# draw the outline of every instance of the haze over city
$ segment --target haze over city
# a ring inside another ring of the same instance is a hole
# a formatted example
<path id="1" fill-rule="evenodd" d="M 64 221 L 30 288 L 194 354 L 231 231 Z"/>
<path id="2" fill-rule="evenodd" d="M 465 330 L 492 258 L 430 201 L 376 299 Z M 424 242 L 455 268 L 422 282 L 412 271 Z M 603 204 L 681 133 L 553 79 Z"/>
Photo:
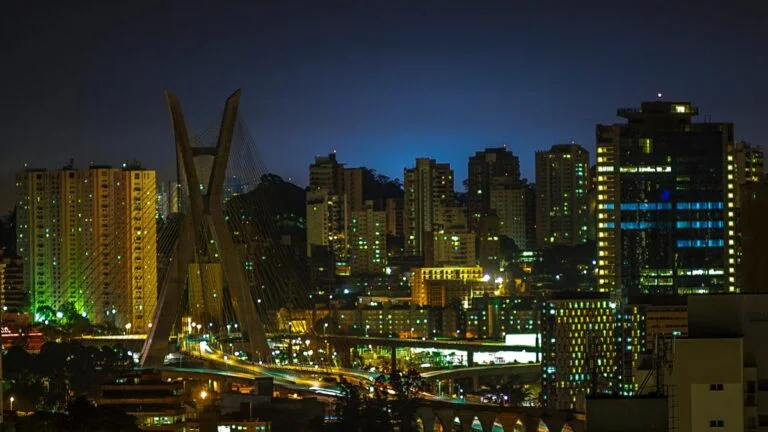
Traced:
<path id="1" fill-rule="evenodd" d="M 79 167 L 91 162 L 116 164 L 135 158 L 169 178 L 174 159 L 162 92 L 171 88 L 185 99 L 191 130 L 202 130 L 217 118 L 221 95 L 243 87 L 243 113 L 268 169 L 303 186 L 307 183 L 306 167 L 315 155 L 337 150 L 348 165 L 369 167 L 397 179 L 416 157 L 427 156 L 453 164 L 458 188 L 466 176 L 465 158 L 479 148 L 505 144 L 520 157 L 524 177 L 533 179 L 533 151 L 573 139 L 593 152 L 595 123 L 614 123 L 616 108 L 655 98 L 659 91 L 669 100 L 692 100 L 708 119 L 737 122 L 736 136 L 761 145 L 768 140 L 760 108 L 768 96 L 768 58 L 758 49 L 768 38 L 764 24 L 765 5 L 761 2 L 696 2 L 589 2 L 469 3 L 457 1 L 398 2 L 230 2 L 188 7 L 188 2 L 140 2 L 127 5 L 83 1 L 36 3 L 16 1 L 7 3 L 0 18 L 4 57 L 1 73 L 3 136 L 0 176 L 6 183 L 24 163 L 43 168 L 61 167 L 72 158 Z M 0 191 L 0 208 L 11 208 L 13 193 Z M 294 157 L 286 158 L 282 150 L 289 149 Z"/>
<path id="2" fill-rule="evenodd" d="M 391 432 L 758 432 L 768 430 L 768 253 L 768 181 L 765 164 L 768 58 L 768 2 L 468 1 L 230 1 L 36 2 L 11 0 L 0 12 L 0 291 L 0 432 L 153 432 Z"/>

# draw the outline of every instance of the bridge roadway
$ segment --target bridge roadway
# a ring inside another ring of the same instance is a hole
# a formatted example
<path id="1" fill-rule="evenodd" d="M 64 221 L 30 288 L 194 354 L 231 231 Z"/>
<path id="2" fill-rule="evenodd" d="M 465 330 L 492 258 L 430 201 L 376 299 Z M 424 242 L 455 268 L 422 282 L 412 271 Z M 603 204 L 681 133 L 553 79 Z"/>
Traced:
<path id="1" fill-rule="evenodd" d="M 469 403 L 462 399 L 442 399 L 426 393 L 415 414 L 424 431 L 432 431 L 438 423 L 446 430 L 450 430 L 456 424 L 461 432 L 472 432 L 473 423 L 479 423 L 483 432 L 491 432 L 495 426 L 501 426 L 504 431 L 512 431 L 539 432 L 542 424 L 551 432 L 585 432 L 585 416 L 581 413 L 566 411 L 559 411 L 530 407 L 503 407 L 498 405 Z M 162 377 L 202 379 L 227 383 L 232 382 L 248 386 L 253 384 L 254 375 L 262 376 L 271 375 L 279 386 L 300 391 L 313 390 L 321 395 L 334 396 L 332 392 L 313 386 L 314 380 L 307 380 L 264 366 L 247 364 L 237 361 L 229 361 L 212 354 L 196 356 L 217 363 L 226 363 L 228 368 L 238 369 L 243 371 L 164 367 L 160 369 Z M 293 367 L 298 371 L 317 372 L 312 368 L 303 368 Z M 367 379 L 365 374 L 354 371 L 360 379 Z M 439 372 L 429 373 L 429 377 L 439 376 Z M 522 364 L 519 368 L 531 367 Z M 334 370 L 334 373 L 347 371 Z"/>
<path id="2" fill-rule="evenodd" d="M 289 337 L 297 337 L 315 339 L 319 339 L 333 343 L 343 344 L 348 346 L 355 345 L 372 345 L 386 347 L 410 347 L 444 349 L 453 349 L 462 351 L 481 352 L 526 351 L 536 351 L 536 347 L 509 345 L 493 341 L 479 341 L 428 339 L 372 337 L 341 335 L 286 335 L 280 336 Z M 143 343 L 146 338 L 146 334 L 131 334 L 129 335 L 87 336 L 82 336 L 74 339 L 86 342 L 111 342 L 117 344 L 136 342 Z"/>
<path id="3" fill-rule="evenodd" d="M 308 337 L 326 340 L 332 344 L 336 343 L 350 345 L 370 345 L 390 347 L 410 347 L 444 349 L 452 349 L 470 352 L 491 352 L 514 351 L 529 351 L 534 352 L 537 348 L 530 346 L 525 346 L 507 345 L 501 342 L 429 339 L 372 337 L 339 335 L 315 335 Z"/>
<path id="4" fill-rule="evenodd" d="M 422 372 L 421 375 L 425 380 L 444 381 L 448 381 L 448 388 L 452 388 L 452 382 L 461 379 L 472 379 L 472 391 L 476 391 L 480 390 L 480 382 L 482 377 L 518 376 L 523 384 L 538 382 L 540 375 L 540 363 L 531 363 L 529 364 L 510 364 L 460 368 L 450 369 L 444 369 L 432 371 Z"/>
<path id="5" fill-rule="evenodd" d="M 517 347 L 494 342 L 408 339 L 328 335 L 326 336 L 308 336 L 327 341 L 331 344 L 343 346 L 368 344 L 392 347 L 406 346 L 464 350 L 468 352 L 506 351 L 531 349 L 531 347 L 523 346 Z M 229 368 L 239 368 L 245 372 L 272 376 L 278 384 L 290 387 L 290 381 L 301 377 L 281 375 L 281 371 L 301 372 L 305 374 L 334 374 L 362 382 L 371 380 L 376 375 L 347 368 L 324 367 L 320 368 L 313 368 L 297 366 L 280 366 L 279 368 L 242 362 L 230 356 L 225 361 L 223 353 L 215 353 L 200 359 L 217 363 Z M 473 391 L 478 389 L 480 376 L 520 375 L 524 383 L 537 380 L 540 366 L 537 362 L 528 364 L 514 364 L 478 366 L 426 372 L 421 375 L 429 379 L 440 380 L 473 379 Z M 145 334 L 133 334 L 131 335 L 96 336 L 83 336 L 75 339 L 86 345 L 120 344 L 124 347 L 139 352 L 146 338 Z M 196 353 L 184 352 L 194 357 Z"/>
<path id="6" fill-rule="evenodd" d="M 558 411 L 532 407 L 504 407 L 492 404 L 467 403 L 465 399 L 445 398 L 427 393 L 422 393 L 422 401 L 416 413 L 418 420 L 426 431 L 434 430 L 436 424 L 442 425 L 444 430 L 457 423 L 461 432 L 471 432 L 473 422 L 479 422 L 483 431 L 492 431 L 495 424 L 501 426 L 505 432 L 523 430 L 527 432 L 539 432 L 541 423 L 545 425 L 550 432 L 562 432 L 566 431 L 581 432 L 585 431 L 585 416 L 581 413 L 566 411 Z M 272 367 L 248 363 L 217 353 L 206 353 L 194 352 L 192 356 L 222 367 L 259 376 L 272 376 L 278 386 L 301 391 L 307 391 L 329 396 L 339 395 L 331 386 L 325 386 L 311 375 L 326 375 L 343 376 L 347 379 L 357 380 L 362 383 L 370 383 L 374 378 L 374 374 L 359 371 L 333 367 L 321 367 L 317 368 L 293 366 Z M 526 374 L 538 373 L 538 365 L 507 365 L 458 369 L 446 371 L 433 371 L 422 374 L 426 379 L 439 379 L 460 373 L 471 374 L 503 370 Z M 239 372 L 236 377 L 243 376 Z M 453 377 L 460 378 L 461 374 Z"/>
<path id="7" fill-rule="evenodd" d="M 425 430 L 432 430 L 435 424 L 445 425 L 458 423 L 461 431 L 471 432 L 472 422 L 479 421 L 483 431 L 491 431 L 494 424 L 501 425 L 505 431 L 519 431 L 534 432 L 539 430 L 539 424 L 543 422 L 551 432 L 564 431 L 565 424 L 574 432 L 584 431 L 584 415 L 580 413 L 525 407 L 500 407 L 496 405 L 467 403 L 465 399 L 455 399 L 429 393 L 422 393 L 423 402 L 416 413 Z M 163 367 L 171 374 L 201 374 L 214 380 L 222 378 L 226 380 L 249 380 L 261 376 L 271 377 L 275 385 L 289 390 L 305 392 L 334 397 L 340 394 L 338 387 L 322 383 L 319 377 L 323 375 L 340 376 L 350 381 L 368 385 L 375 379 L 375 374 L 343 368 L 333 367 L 271 366 L 254 364 L 220 353 L 213 352 L 207 353 L 184 351 L 186 355 L 199 359 L 221 370 Z M 429 380 L 451 380 L 471 377 L 476 387 L 480 376 L 503 374 L 521 374 L 524 381 L 538 373 L 539 364 L 514 364 L 506 365 L 486 366 L 424 372 L 422 376 Z M 91 344 L 124 342 L 143 343 L 141 336 L 133 335 L 129 338 L 92 337 L 80 339 L 86 343 Z"/>
<path id="8" fill-rule="evenodd" d="M 537 352 L 537 348 L 529 346 L 520 346 L 506 345 L 500 342 L 426 339 L 371 337 L 340 335 L 302 335 L 301 337 L 326 342 L 335 347 L 340 354 L 339 358 L 343 365 L 350 366 L 351 362 L 347 348 L 359 345 L 370 345 L 382 347 L 389 347 L 391 351 L 392 361 L 396 362 L 397 350 L 390 348 L 409 347 L 435 349 L 457 350 L 467 352 L 467 362 L 469 367 L 474 367 L 474 353 L 479 352 L 525 351 L 530 352 Z M 97 345 L 106 343 L 119 344 L 128 349 L 139 351 L 143 345 L 146 335 L 142 334 L 133 334 L 131 335 L 101 336 L 83 336 L 75 339 L 86 345 Z M 299 337 L 295 335 L 273 335 L 269 336 Z"/>
<path id="9" fill-rule="evenodd" d="M 509 345 L 498 342 L 430 339 L 387 338 L 383 337 L 368 337 L 341 335 L 313 335 L 305 337 L 326 342 L 335 347 L 338 353 L 346 353 L 349 346 L 368 345 L 382 347 L 389 347 L 391 351 L 391 363 L 396 365 L 397 357 L 397 348 L 407 347 L 418 348 L 454 350 L 465 351 L 467 355 L 467 366 L 474 367 L 474 353 L 481 352 L 505 352 L 513 351 L 538 353 L 537 347 Z M 342 364 L 350 365 L 349 359 L 342 355 L 340 359 Z"/>

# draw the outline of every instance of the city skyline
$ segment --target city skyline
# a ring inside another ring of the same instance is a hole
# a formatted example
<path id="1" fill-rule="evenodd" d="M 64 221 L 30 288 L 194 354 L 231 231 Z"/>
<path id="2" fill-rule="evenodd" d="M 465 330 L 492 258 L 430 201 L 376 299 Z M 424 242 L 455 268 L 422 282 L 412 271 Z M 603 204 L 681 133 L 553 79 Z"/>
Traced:
<path id="1" fill-rule="evenodd" d="M 86 11 L 82 4 L 43 10 L 21 5 L 4 15 L 2 28 L 22 41 L 8 52 L 11 66 L 1 72 L 9 85 L 3 116 L 11 126 L 3 146 L 6 157 L 0 165 L 0 177 L 7 185 L 26 162 L 35 167 L 58 168 L 74 157 L 77 166 L 86 167 L 90 161 L 116 164 L 136 157 L 166 178 L 173 162 L 161 91 L 172 87 L 190 102 L 191 129 L 202 130 L 216 115 L 207 108 L 216 97 L 241 85 L 244 90 L 244 117 L 270 171 L 305 186 L 306 168 L 314 156 L 336 150 L 349 166 L 368 166 L 395 179 L 418 157 L 428 156 L 451 164 L 459 181 L 466 178 L 466 158 L 481 148 L 505 145 L 520 157 L 522 176 L 533 179 L 534 152 L 573 139 L 594 154 L 594 124 L 615 122 L 615 108 L 653 99 L 658 91 L 668 100 L 690 100 L 703 111 L 700 120 L 735 122 L 735 137 L 759 145 L 766 141 L 757 108 L 767 92 L 762 77 L 768 67 L 764 59 L 753 55 L 748 44 L 764 34 L 757 19 L 761 5 L 722 11 L 705 4 L 686 12 L 672 5 L 643 9 L 632 8 L 633 23 L 618 21 L 629 6 L 615 5 L 602 9 L 530 6 L 516 10 L 496 5 L 474 8 L 441 3 L 440 9 L 426 4 L 412 8 L 327 5 L 298 7 L 266 5 L 176 11 L 165 5 L 154 8 L 99 6 Z M 6 188 L 0 194 L 0 205 L 9 210 L 14 197 Z M 167 27 L 164 20 L 178 13 L 188 25 Z M 211 64 L 205 71 L 187 75 L 180 71 L 201 63 Z M 700 44 L 712 30 L 718 34 L 717 42 Z M 709 68 L 713 58 L 734 67 Z M 280 155 L 285 147 L 301 157 L 288 159 Z M 683 22 L 674 18 L 683 12 L 690 20 Z M 601 39 L 606 33 L 623 36 Z M 35 153 L 24 150 L 36 145 Z"/>
<path id="2" fill-rule="evenodd" d="M 647 432 L 768 431 L 767 256 L 768 179 L 765 168 L 768 56 L 760 56 L 760 40 L 768 41 L 768 2 L 672 2 L 465 2 L 460 0 L 384 1 L 130 2 L 9 2 L 0 17 L 0 40 L 4 41 L 0 114 L 4 119 L 0 184 L 0 430 L 322 431 Z"/>

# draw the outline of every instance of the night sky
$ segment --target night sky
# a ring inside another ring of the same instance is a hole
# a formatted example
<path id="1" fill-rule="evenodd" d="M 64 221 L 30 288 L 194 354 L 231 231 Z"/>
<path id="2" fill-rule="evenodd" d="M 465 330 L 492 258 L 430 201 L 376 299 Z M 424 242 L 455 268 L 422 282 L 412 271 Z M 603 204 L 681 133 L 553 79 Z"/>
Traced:
<path id="1" fill-rule="evenodd" d="M 173 164 L 173 146 L 163 91 L 170 88 L 180 96 L 192 129 L 208 126 L 220 112 L 225 98 L 238 87 L 243 88 L 242 112 L 269 169 L 304 186 L 312 157 L 337 149 L 340 160 L 351 166 L 369 166 L 389 176 L 402 178 L 403 167 L 412 165 L 415 157 L 430 156 L 454 165 L 458 188 L 466 175 L 467 157 L 483 147 L 505 145 L 521 157 L 523 175 L 533 179 L 534 151 L 573 139 L 594 152 L 594 124 L 615 122 L 618 106 L 637 106 L 662 91 L 665 99 L 690 100 L 714 121 L 734 121 L 737 138 L 760 144 L 767 143 L 768 63 L 768 8 L 763 1 L 693 1 L 530 2 L 435 1 L 261 2 L 208 1 L 209 6 L 191 7 L 192 2 L 130 1 L 99 2 L 7 0 L 0 11 L 0 147 L 0 212 L 13 205 L 13 175 L 26 162 L 35 167 L 58 168 L 72 158 L 81 168 L 91 162 L 115 164 L 135 158 L 165 174 Z"/>

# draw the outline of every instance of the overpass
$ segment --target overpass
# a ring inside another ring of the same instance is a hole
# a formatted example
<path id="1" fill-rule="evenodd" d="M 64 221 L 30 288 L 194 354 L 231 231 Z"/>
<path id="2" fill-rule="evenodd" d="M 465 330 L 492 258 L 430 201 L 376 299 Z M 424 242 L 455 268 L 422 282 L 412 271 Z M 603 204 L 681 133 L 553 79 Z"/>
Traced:
<path id="1" fill-rule="evenodd" d="M 544 425 L 549 432 L 585 432 L 585 416 L 581 413 L 529 407 L 503 407 L 495 405 L 467 403 L 461 399 L 448 401 L 430 397 L 421 399 L 415 414 L 422 431 L 433 431 L 436 425 L 441 425 L 444 431 L 451 430 L 456 425 L 461 432 L 470 432 L 479 424 L 483 432 L 490 432 L 500 427 L 506 432 L 539 432 Z M 220 365 L 224 363 L 237 370 L 215 370 L 199 368 L 164 367 L 159 369 L 162 379 L 189 379 L 199 381 L 207 381 L 216 390 L 226 388 L 231 384 L 246 386 L 255 386 L 258 379 L 271 379 L 278 370 L 255 365 L 245 364 L 236 360 L 231 361 L 223 360 L 214 356 L 208 360 Z M 302 384 L 285 379 L 288 374 L 281 373 L 273 380 L 278 386 L 299 390 L 311 391 L 321 391 L 316 386 L 309 387 L 311 382 Z M 429 378 L 438 377 L 442 374 L 449 374 L 454 371 L 437 371 L 428 373 Z M 298 370 L 315 371 L 311 368 L 293 368 Z M 531 365 L 519 365 L 520 369 L 531 368 Z M 361 379 L 368 378 L 363 374 L 357 372 Z M 207 354 L 200 358 L 209 358 Z M 490 368 L 472 368 L 482 370 Z M 393 400 L 394 404 L 401 403 Z"/>
<path id="2" fill-rule="evenodd" d="M 310 335 L 305 337 L 324 341 L 335 347 L 337 352 L 344 354 L 344 348 L 359 345 L 370 345 L 380 347 L 387 347 L 391 348 L 392 364 L 396 364 L 396 349 L 404 347 L 431 349 L 442 349 L 463 351 L 467 352 L 467 363 L 469 367 L 474 367 L 474 354 L 478 352 L 507 352 L 512 351 L 536 353 L 537 361 L 539 356 L 537 347 L 527 346 L 507 345 L 501 342 L 489 341 L 446 340 L 436 339 L 418 339 L 375 337 L 352 336 L 344 335 Z M 342 354 L 341 359 L 343 364 L 350 361 Z"/>
<path id="3" fill-rule="evenodd" d="M 512 364 L 472 367 L 452 369 L 446 369 L 424 372 L 420 375 L 426 380 L 433 380 L 437 382 L 444 381 L 448 381 L 448 388 L 452 388 L 452 382 L 461 379 L 472 379 L 472 391 L 476 391 L 480 389 L 480 381 L 482 377 L 520 376 L 522 383 L 529 383 L 538 382 L 540 374 L 540 363 L 534 363 L 532 364 Z"/>
<path id="4" fill-rule="evenodd" d="M 392 348 L 392 359 L 396 360 L 396 348 L 409 347 L 414 348 L 454 350 L 467 352 L 469 368 L 474 366 L 473 354 L 479 352 L 498 352 L 511 351 L 534 352 L 538 354 L 538 348 L 529 346 L 507 345 L 499 342 L 489 341 L 446 340 L 438 339 L 417 339 L 374 337 L 339 335 L 303 335 L 300 337 L 326 342 L 335 347 L 339 353 L 342 363 L 349 366 L 349 357 L 345 355 L 348 348 L 352 346 L 367 345 Z M 127 349 L 137 352 L 141 351 L 147 336 L 146 334 L 131 334 L 127 335 L 84 336 L 72 338 L 87 346 L 111 346 L 119 344 Z M 277 337 L 297 337 L 297 335 L 273 335 Z"/>

